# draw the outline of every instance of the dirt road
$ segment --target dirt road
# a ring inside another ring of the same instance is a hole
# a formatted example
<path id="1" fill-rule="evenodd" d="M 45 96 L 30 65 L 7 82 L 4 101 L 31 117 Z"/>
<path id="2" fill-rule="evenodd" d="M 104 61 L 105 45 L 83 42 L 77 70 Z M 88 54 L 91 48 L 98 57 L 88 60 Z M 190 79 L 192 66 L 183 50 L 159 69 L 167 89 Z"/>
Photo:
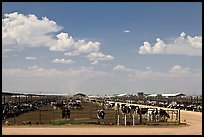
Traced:
<path id="1" fill-rule="evenodd" d="M 188 125 L 162 126 L 150 126 L 144 125 L 129 126 L 123 127 L 125 126 L 107 126 L 85 125 L 71 125 L 57 126 L 59 127 L 53 126 L 45 126 L 41 127 L 33 126 L 18 126 L 20 127 L 14 126 L 6 126 L 2 127 L 2 134 L 5 135 L 118 135 L 170 135 L 202 135 L 202 113 L 200 112 L 194 112 L 181 110 L 181 121 L 186 120 L 187 124 Z"/>

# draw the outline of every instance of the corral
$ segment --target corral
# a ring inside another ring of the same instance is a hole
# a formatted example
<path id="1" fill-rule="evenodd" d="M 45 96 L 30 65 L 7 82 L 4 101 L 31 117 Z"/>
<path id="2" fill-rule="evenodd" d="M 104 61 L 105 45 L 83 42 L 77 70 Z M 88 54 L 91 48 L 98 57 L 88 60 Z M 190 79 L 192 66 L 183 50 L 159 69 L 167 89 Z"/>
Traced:
<path id="1" fill-rule="evenodd" d="M 124 126 L 116 126 L 98 125 L 88 124 L 72 125 L 68 124 L 64 125 L 50 125 L 46 124 L 40 125 L 31 125 L 5 126 L 2 127 L 2 134 L 5 135 L 202 135 L 202 113 L 200 112 L 196 112 L 181 110 L 181 121 L 186 121 L 188 125 L 177 125 L 171 126 L 173 125 L 153 126 L 146 125 Z"/>
<path id="2" fill-rule="evenodd" d="M 130 125 L 151 124 L 178 124 L 180 123 L 179 114 L 180 116 L 179 110 L 175 109 L 168 109 L 164 110 L 170 115 L 170 117 L 167 121 L 163 121 L 149 120 L 148 117 L 148 113 L 144 114 L 136 113 L 136 111 L 133 112 L 135 113 L 129 114 L 125 114 L 123 113 L 118 109 L 113 108 L 105 106 L 102 102 L 88 101 L 82 100 L 81 104 L 82 108 L 76 109 L 78 108 L 71 108 L 71 117 L 68 119 L 63 119 L 62 116 L 62 110 L 58 107 L 56 107 L 50 103 L 43 105 L 37 110 L 27 112 L 18 116 L 16 116 L 6 119 L 2 120 L 3 124 L 7 121 L 11 125 L 18 125 L 27 124 L 29 120 L 29 124 L 59 124 L 65 122 L 69 123 L 88 124 L 93 124 L 114 125 Z M 105 118 L 103 119 L 98 119 L 97 116 L 97 110 L 101 110 L 99 109 L 104 109 L 105 113 Z M 138 106 L 138 110 L 145 107 L 141 105 L 131 104 L 132 105 Z M 125 104 L 129 104 L 127 103 L 122 103 Z"/>
<path id="3" fill-rule="evenodd" d="M 141 134 L 136 128 L 146 128 L 149 130 L 155 127 L 155 128 L 159 126 L 160 128 L 165 129 L 170 127 L 176 129 L 177 126 L 181 127 L 196 126 L 196 122 L 192 122 L 189 120 L 194 118 L 194 114 L 200 113 L 196 117 L 200 123 L 202 121 L 201 112 L 192 112 L 191 115 L 193 117 L 182 115 L 183 114 L 191 113 L 183 110 L 166 108 L 162 107 L 170 116 L 166 121 L 160 121 L 156 120 L 154 116 L 151 116 L 146 113 L 141 115 L 139 112 L 125 114 L 119 109 L 115 107 L 109 106 L 111 102 L 116 104 L 125 105 L 123 104 L 137 106 L 138 109 L 145 108 L 161 108 L 157 106 L 149 106 L 140 104 L 136 104 L 136 102 L 128 102 L 127 99 L 120 100 L 116 99 L 108 100 L 110 99 L 98 98 L 98 99 L 83 97 L 76 97 L 54 96 L 40 96 L 34 95 L 32 98 L 32 103 L 28 98 L 16 99 L 9 96 L 3 98 L 7 98 L 2 102 L 2 106 L 8 104 L 6 105 L 14 106 L 20 103 L 21 105 L 27 102 L 28 104 L 39 103 L 39 108 L 31 111 L 26 111 L 19 115 L 13 115 L 14 117 L 7 118 L 2 120 L 3 130 L 3 134 L 7 134 L 12 133 L 4 130 L 10 130 L 10 128 L 21 127 L 29 126 L 30 127 L 46 127 L 46 129 L 57 127 L 61 127 L 71 128 L 74 126 L 73 132 L 62 131 L 62 134 L 68 133 L 73 134 L 81 134 L 78 132 L 73 133 L 77 127 L 81 127 L 80 129 L 84 127 L 89 127 L 93 128 L 99 126 L 104 128 L 102 129 L 95 129 L 101 132 L 96 134 L 111 134 L 113 133 L 109 132 L 108 133 L 108 129 L 102 133 L 102 130 L 106 127 L 113 127 L 113 131 L 117 129 L 114 128 L 119 127 L 118 131 L 113 134 L 128 134 L 128 130 L 124 128 L 124 132 L 122 132 L 121 127 L 125 127 L 134 128 L 135 130 L 129 134 Z M 70 118 L 64 119 L 62 117 L 62 110 L 59 105 L 69 104 L 73 104 L 75 99 L 81 102 L 81 107 L 71 107 L 70 109 L 71 113 Z M 105 110 L 105 118 L 100 120 L 97 116 L 97 111 L 101 109 Z M 43 132 L 38 134 L 61 134 L 57 130 L 47 133 Z M 95 132 L 91 131 L 87 132 L 85 128 L 84 133 L 89 134 L 94 134 Z M 199 134 L 197 128 L 195 128 L 193 134 Z M 176 133 L 168 133 L 171 134 L 181 134 L 181 131 Z M 157 130 L 152 130 L 150 134 L 153 133 Z M 37 134 L 29 132 L 25 134 Z M 57 103 L 59 107 L 55 107 Z M 148 134 L 148 132 L 144 132 L 144 134 Z M 14 103 L 9 103 L 14 100 Z M 201 128 L 199 132 L 202 132 Z M 161 132 L 159 130 L 158 134 Z M 18 134 L 18 131 L 15 132 Z M 17 102 L 20 100 L 21 102 Z"/>
<path id="4" fill-rule="evenodd" d="M 142 115 L 142 121 L 140 124 L 140 115 L 136 114 L 134 117 L 135 121 L 133 123 L 133 117 L 127 113 L 126 118 L 126 127 L 125 124 L 125 115 L 120 112 L 119 115 L 119 121 L 118 119 L 117 110 L 107 106 L 103 99 L 94 99 L 80 98 L 82 108 L 71 108 L 71 115 L 70 119 L 62 119 L 62 112 L 60 108 L 56 108 L 50 101 L 47 105 L 43 105 L 38 109 L 24 113 L 20 115 L 2 120 L 3 131 L 2 134 L 24 134 L 31 135 L 35 134 L 42 135 L 63 135 L 67 134 L 72 135 L 86 135 L 93 134 L 97 135 L 112 134 L 128 135 L 139 134 L 145 135 L 152 134 L 156 135 L 161 134 L 175 135 L 194 134 L 202 134 L 202 112 L 196 112 L 181 110 L 180 113 L 175 109 L 164 108 L 171 117 L 165 122 L 160 122 L 148 121 L 145 115 Z M 40 99 L 54 99 L 59 98 L 58 102 L 68 99 L 65 97 L 60 97 L 54 96 L 50 97 L 42 96 L 40 98 L 36 96 L 36 98 L 33 97 L 33 101 L 40 101 Z M 102 109 L 104 108 L 106 114 L 104 119 L 97 119 L 97 110 Z M 140 108 L 153 107 L 157 106 L 149 106 L 138 104 L 134 104 Z M 120 103 L 128 101 L 122 100 Z M 6 101 L 9 101 L 8 96 Z M 129 102 L 133 104 L 135 102 Z M 179 113 L 180 115 L 180 121 L 179 118 Z M 180 122 L 183 124 L 178 124 Z"/>

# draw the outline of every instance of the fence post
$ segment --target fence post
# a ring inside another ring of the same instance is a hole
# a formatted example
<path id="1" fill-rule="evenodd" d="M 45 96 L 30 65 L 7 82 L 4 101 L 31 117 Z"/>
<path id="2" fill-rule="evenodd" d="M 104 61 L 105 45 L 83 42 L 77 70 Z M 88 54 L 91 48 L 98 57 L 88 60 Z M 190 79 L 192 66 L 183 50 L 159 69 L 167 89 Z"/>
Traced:
<path id="1" fill-rule="evenodd" d="M 118 118 L 117 121 L 118 119 L 117 124 L 118 126 L 120 122 L 119 118 L 120 118 L 119 114 L 118 113 Z"/>
<path id="2" fill-rule="evenodd" d="M 133 127 L 135 124 L 134 113 L 135 113 L 134 111 L 133 116 Z"/>
<path id="3" fill-rule="evenodd" d="M 142 118 L 141 109 L 139 109 L 140 119 L 140 124 L 142 124 Z"/>
<path id="4" fill-rule="evenodd" d="M 39 110 L 39 120 L 41 124 L 41 110 Z"/>
<path id="5" fill-rule="evenodd" d="M 117 126 L 117 110 L 115 110 L 115 123 Z"/>
<path id="6" fill-rule="evenodd" d="M 173 120 L 173 114 L 174 110 L 172 110 L 172 115 L 171 119 Z"/>
<path id="7" fill-rule="evenodd" d="M 126 125 L 126 113 L 125 115 L 125 127 Z"/>
<path id="8" fill-rule="evenodd" d="M 90 125 L 92 122 L 92 103 L 91 101 L 91 106 L 90 117 L 91 121 L 90 119 Z"/>
<path id="9" fill-rule="evenodd" d="M 53 112 L 53 116 L 52 114 L 53 118 L 53 123 L 54 121 L 54 110 L 52 110 Z"/>
<path id="10" fill-rule="evenodd" d="M 178 120 L 178 124 L 180 124 L 180 109 L 177 111 L 179 111 L 178 115 L 179 119 Z"/>

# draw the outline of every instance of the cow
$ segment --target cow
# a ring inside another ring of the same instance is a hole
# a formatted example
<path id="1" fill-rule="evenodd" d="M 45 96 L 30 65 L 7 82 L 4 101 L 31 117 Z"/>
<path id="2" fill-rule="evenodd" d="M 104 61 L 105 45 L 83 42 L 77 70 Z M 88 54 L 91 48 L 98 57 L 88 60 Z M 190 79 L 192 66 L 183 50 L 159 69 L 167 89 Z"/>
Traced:
<path id="1" fill-rule="evenodd" d="M 65 105 L 62 109 L 62 118 L 65 119 L 70 118 L 70 108 L 69 110 L 68 106 Z"/>
<path id="2" fill-rule="evenodd" d="M 147 114 L 148 112 L 148 121 L 152 121 L 157 119 L 156 116 L 158 115 L 158 111 L 157 108 L 149 108 Z"/>
<path id="3" fill-rule="evenodd" d="M 106 101 L 105 106 L 106 104 L 107 108 L 114 108 L 116 103 L 111 101 Z"/>
<path id="4" fill-rule="evenodd" d="M 137 114 L 137 110 L 139 109 L 139 106 L 131 105 L 132 104 L 127 104 L 125 105 L 121 105 L 121 111 L 124 115 L 128 115 L 131 119 L 132 118 Z"/>
<path id="5" fill-rule="evenodd" d="M 97 111 L 97 115 L 98 119 L 104 119 L 105 115 L 105 113 L 103 109 L 101 109 Z"/>
<path id="6" fill-rule="evenodd" d="M 202 106 L 200 105 L 197 106 L 197 111 L 200 112 L 202 112 Z"/>
<path id="7" fill-rule="evenodd" d="M 137 110 L 137 113 L 140 114 L 146 114 L 147 113 L 149 108 L 141 108 Z"/>
<path id="8" fill-rule="evenodd" d="M 196 105 L 191 104 L 187 106 L 186 109 L 186 110 L 195 111 L 196 111 Z"/>
<path id="9" fill-rule="evenodd" d="M 76 101 L 72 101 L 68 103 L 69 107 L 71 108 L 82 109 L 81 102 L 80 100 L 74 100 Z"/>
<path id="10" fill-rule="evenodd" d="M 123 105 L 121 107 L 121 111 L 125 114 L 131 113 L 130 112 L 131 108 L 129 107 L 131 106 Z"/>
<path id="11" fill-rule="evenodd" d="M 160 108 L 141 108 L 139 109 L 138 109 L 137 113 L 142 114 L 143 115 L 147 113 L 148 121 L 161 121 L 163 117 L 165 120 L 164 121 L 168 120 L 165 118 L 170 118 L 169 114 L 164 110 Z"/>

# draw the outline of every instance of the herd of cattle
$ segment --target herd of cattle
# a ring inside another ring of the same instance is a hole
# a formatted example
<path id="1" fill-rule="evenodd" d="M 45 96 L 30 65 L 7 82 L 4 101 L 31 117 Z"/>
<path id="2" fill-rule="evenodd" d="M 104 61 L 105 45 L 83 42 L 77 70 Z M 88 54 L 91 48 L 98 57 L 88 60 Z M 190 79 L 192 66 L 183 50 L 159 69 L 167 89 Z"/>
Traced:
<path id="1" fill-rule="evenodd" d="M 44 105 L 49 105 L 53 106 L 54 109 L 61 109 L 62 113 L 62 118 L 70 118 L 71 111 L 72 109 L 76 109 L 83 110 L 83 104 L 80 99 L 68 99 L 64 100 L 52 99 L 41 99 L 43 100 L 33 101 L 34 102 L 29 101 L 18 103 L 12 103 L 2 104 L 2 120 L 13 117 L 16 117 L 21 114 L 31 111 L 38 110 Z M 169 115 L 165 109 L 148 107 L 144 108 L 142 108 L 136 105 L 137 104 L 150 105 L 155 106 L 155 104 L 154 103 L 150 101 L 145 103 L 141 101 L 136 102 L 122 103 L 124 102 L 109 101 L 108 100 L 104 101 L 92 99 L 91 102 L 94 103 L 99 103 L 99 106 L 103 106 L 96 112 L 98 119 L 105 119 L 106 109 L 113 109 L 118 111 L 118 113 L 126 114 L 130 115 L 135 114 L 147 115 L 148 121 L 167 121 L 167 119 L 171 117 Z M 181 104 L 174 102 L 169 103 L 171 104 L 159 103 L 158 107 L 159 106 L 160 107 L 176 109 L 180 109 L 203 112 L 202 111 L 202 107 L 201 105 L 187 104 Z"/>
<path id="2" fill-rule="evenodd" d="M 32 111 L 37 110 L 38 110 L 44 105 L 51 105 L 56 109 L 58 108 L 62 110 L 62 117 L 65 118 L 69 118 L 70 116 L 70 109 L 82 109 L 81 102 L 80 100 L 67 100 L 66 104 L 64 101 L 60 101 L 56 99 L 43 99 L 41 100 L 35 101 L 31 102 L 31 101 L 20 102 L 14 103 L 14 102 L 3 104 L 2 105 L 2 120 L 10 118 L 19 116 L 21 114 Z"/>
<path id="3" fill-rule="evenodd" d="M 118 116 L 120 112 L 124 115 L 128 115 L 132 117 L 132 115 L 145 115 L 146 113 L 147 117 L 147 120 L 150 121 L 158 121 L 162 122 L 160 121 L 166 122 L 169 117 L 170 119 L 170 116 L 166 110 L 159 108 L 144 107 L 140 107 L 136 104 L 123 103 L 121 102 L 106 101 L 104 107 L 105 105 L 105 109 L 113 109 L 117 111 L 118 111 Z M 104 113 L 102 118 L 103 119 L 104 117 Z"/>
<path id="4" fill-rule="evenodd" d="M 43 100 L 31 102 L 32 101 L 28 101 L 19 103 L 12 103 L 12 102 L 10 103 L 2 104 L 2 120 L 13 117 L 16 117 L 21 114 L 31 111 L 37 110 L 41 107 L 43 106 L 41 105 L 46 105 L 51 102 L 51 100 L 43 99 Z"/>
<path id="5" fill-rule="evenodd" d="M 163 102 L 161 101 L 157 103 L 156 101 L 149 101 L 151 100 L 144 101 L 138 100 L 140 101 L 134 101 L 128 100 L 125 102 L 136 104 L 146 105 L 151 106 L 155 106 L 167 108 L 178 109 L 191 111 L 202 112 L 202 104 L 188 103 L 182 103 L 174 101 L 170 102 L 171 103 L 165 102 Z"/>
<path id="6" fill-rule="evenodd" d="M 202 105 L 188 104 L 180 104 L 176 102 L 174 102 L 170 103 L 167 107 L 167 108 L 180 109 L 192 111 L 202 112 Z"/>

